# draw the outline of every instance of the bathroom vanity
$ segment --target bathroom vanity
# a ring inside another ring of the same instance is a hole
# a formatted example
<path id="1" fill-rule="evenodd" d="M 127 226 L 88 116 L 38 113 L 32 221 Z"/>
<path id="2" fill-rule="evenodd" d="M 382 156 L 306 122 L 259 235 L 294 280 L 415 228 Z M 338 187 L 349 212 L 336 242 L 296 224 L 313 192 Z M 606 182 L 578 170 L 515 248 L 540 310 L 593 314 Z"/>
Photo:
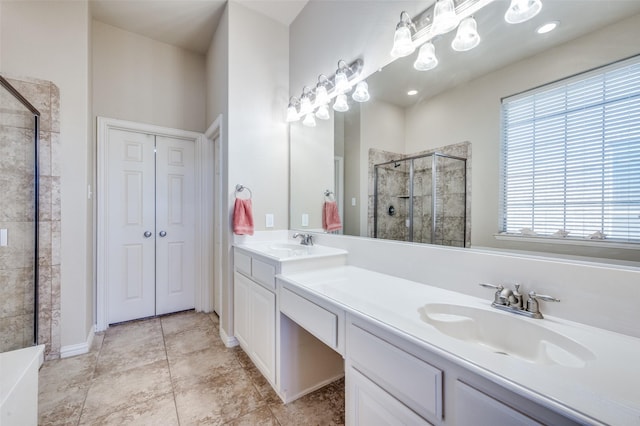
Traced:
<path id="1" fill-rule="evenodd" d="M 404 424 L 466 425 L 471 424 L 565 425 L 578 424 L 640 424 L 640 402 L 635 385 L 640 382 L 640 368 L 623 368 L 634 363 L 633 354 L 640 353 L 640 339 L 550 316 L 544 319 L 527 318 L 491 308 L 492 296 L 483 299 L 345 264 L 346 254 L 332 257 L 291 261 L 292 256 L 277 259 L 236 246 L 236 330 L 240 343 L 284 401 L 288 402 L 329 382 L 344 373 L 346 377 L 346 421 L 348 425 Z M 256 276 L 262 267 L 260 262 L 270 263 L 273 269 L 267 289 Z M 262 340 L 247 338 L 243 321 L 254 324 Z M 249 305 L 252 297 L 264 300 L 269 309 Z M 267 351 L 274 360 L 267 368 L 262 360 Z M 253 289 L 257 296 L 247 296 L 247 288 Z"/>
<path id="2" fill-rule="evenodd" d="M 344 375 L 342 357 L 336 353 L 337 343 L 332 344 L 328 333 L 322 335 L 327 338 L 322 342 L 312 337 L 303 327 L 316 331 L 314 324 L 320 324 L 324 318 L 297 294 L 276 287 L 276 274 L 287 274 L 319 268 L 329 268 L 346 264 L 346 251 L 318 246 L 304 246 L 284 242 L 262 242 L 234 247 L 234 319 L 235 335 L 240 345 L 283 401 L 289 402 L 332 382 Z M 299 324 L 280 314 L 281 309 L 293 319 L 301 312 L 319 315 L 316 319 Z"/>

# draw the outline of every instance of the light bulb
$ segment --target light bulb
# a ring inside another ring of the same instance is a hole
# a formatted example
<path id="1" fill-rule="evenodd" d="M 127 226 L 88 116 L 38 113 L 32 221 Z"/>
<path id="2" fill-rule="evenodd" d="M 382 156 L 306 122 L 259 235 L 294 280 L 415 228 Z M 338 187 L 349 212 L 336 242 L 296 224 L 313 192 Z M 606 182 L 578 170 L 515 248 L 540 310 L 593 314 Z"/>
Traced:
<path id="1" fill-rule="evenodd" d="M 414 68 L 419 71 L 425 71 L 430 70 L 434 68 L 438 65 L 438 60 L 435 53 L 435 47 L 432 42 L 427 42 L 420 48 L 417 59 L 414 63 Z"/>
<path id="2" fill-rule="evenodd" d="M 348 81 L 347 75 L 343 69 L 337 69 L 335 76 L 335 89 L 337 93 L 343 93 L 348 92 L 351 88 Z"/>
<path id="3" fill-rule="evenodd" d="M 480 37 L 477 31 L 477 23 L 473 17 L 467 17 L 461 21 L 456 35 L 451 45 L 454 50 L 459 51 L 467 51 L 472 49 L 480 43 Z"/>
<path id="4" fill-rule="evenodd" d="M 391 52 L 391 56 L 395 58 L 404 57 L 409 55 L 415 51 L 415 48 L 412 41 L 411 31 L 408 25 L 404 22 L 400 22 L 397 27 L 394 36 L 394 43 Z"/>
<path id="5" fill-rule="evenodd" d="M 349 108 L 346 95 L 342 93 L 337 96 L 335 101 L 333 107 L 334 110 L 340 112 L 345 112 L 349 110 Z"/>
<path id="6" fill-rule="evenodd" d="M 295 107 L 295 106 L 290 104 L 287 109 L 287 114 L 286 121 L 289 122 L 294 122 L 299 120 L 298 112 L 297 111 Z"/>
<path id="7" fill-rule="evenodd" d="M 316 87 L 316 95 L 315 104 L 317 107 L 322 105 L 326 105 L 329 101 L 329 98 L 327 90 L 325 85 L 321 83 L 317 83 L 319 84 Z"/>
<path id="8" fill-rule="evenodd" d="M 437 35 L 446 33 L 455 29 L 458 24 L 458 19 L 455 12 L 455 9 L 453 0 L 437 0 L 434 9 L 433 23 L 431 29 L 433 35 Z"/>
<path id="9" fill-rule="evenodd" d="M 362 81 L 358 83 L 352 96 L 353 100 L 357 101 L 358 102 L 365 102 L 369 100 L 370 96 L 368 90 L 368 84 L 364 81 Z"/>
<path id="10" fill-rule="evenodd" d="M 301 99 L 300 104 L 300 115 L 305 115 L 311 112 L 312 112 L 312 106 L 309 98 L 307 95 L 303 95 Z"/>
<path id="11" fill-rule="evenodd" d="M 512 0 L 510 5 L 505 14 L 504 18 L 507 23 L 516 24 L 524 22 L 532 18 L 538 14 L 542 8 L 542 4 L 541 0 Z"/>
<path id="12" fill-rule="evenodd" d="M 328 108 L 326 104 L 324 104 L 319 106 L 315 114 L 315 115 L 318 119 L 327 120 L 330 118 Z"/>
<path id="13" fill-rule="evenodd" d="M 316 126 L 316 122 L 314 116 L 315 115 L 311 112 L 307 114 L 306 115 L 302 123 L 305 126 L 310 127 L 314 127 Z"/>

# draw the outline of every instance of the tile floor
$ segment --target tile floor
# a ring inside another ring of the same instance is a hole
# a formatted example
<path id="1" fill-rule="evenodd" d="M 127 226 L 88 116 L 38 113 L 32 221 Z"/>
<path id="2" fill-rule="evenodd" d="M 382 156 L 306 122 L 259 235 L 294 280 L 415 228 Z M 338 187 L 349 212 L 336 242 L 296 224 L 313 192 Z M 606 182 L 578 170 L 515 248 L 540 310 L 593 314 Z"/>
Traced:
<path id="1" fill-rule="evenodd" d="M 218 317 L 214 314 L 204 314 L 191 311 L 162 317 L 137 321 L 110 327 L 107 331 L 96 336 L 90 353 L 70 358 L 45 362 L 39 373 L 39 425 L 46 425 L 244 425 L 333 425 L 344 424 L 344 380 L 340 380 L 285 406 L 240 347 L 226 348 L 218 336 Z"/>

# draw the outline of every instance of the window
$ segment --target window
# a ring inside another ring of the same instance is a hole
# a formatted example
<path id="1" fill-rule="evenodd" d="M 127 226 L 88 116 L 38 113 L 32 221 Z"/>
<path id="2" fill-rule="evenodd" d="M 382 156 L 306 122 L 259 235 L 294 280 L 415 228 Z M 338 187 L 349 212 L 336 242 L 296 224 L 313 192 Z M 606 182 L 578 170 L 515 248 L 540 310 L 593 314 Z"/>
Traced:
<path id="1" fill-rule="evenodd" d="M 559 230 L 569 231 L 569 237 L 587 237 L 598 231 L 607 235 L 606 239 L 640 243 L 640 56 L 504 99 L 502 105 L 501 232 L 518 233 L 524 228 L 529 228 L 539 235 L 550 235 Z"/>

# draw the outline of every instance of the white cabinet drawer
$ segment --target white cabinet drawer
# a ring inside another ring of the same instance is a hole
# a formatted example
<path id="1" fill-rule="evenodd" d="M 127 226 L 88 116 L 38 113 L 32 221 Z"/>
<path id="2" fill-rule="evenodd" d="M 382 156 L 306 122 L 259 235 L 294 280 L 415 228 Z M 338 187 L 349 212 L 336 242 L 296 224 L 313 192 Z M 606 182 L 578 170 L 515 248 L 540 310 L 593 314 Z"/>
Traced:
<path id="1" fill-rule="evenodd" d="M 304 328 L 327 345 L 334 349 L 338 349 L 338 316 L 331 312 L 304 298 L 282 286 L 280 294 L 280 311 Z"/>
<path id="2" fill-rule="evenodd" d="M 360 371 L 403 403 L 422 416 L 428 418 L 442 419 L 443 406 L 442 387 L 443 374 L 441 370 L 434 367 L 420 359 L 385 341 L 353 324 L 349 324 L 349 328 L 347 336 L 347 354 L 350 360 Z"/>
<path id="3" fill-rule="evenodd" d="M 503 403 L 484 393 L 458 380 L 456 384 L 456 423 L 461 424 L 475 424 L 498 425 L 523 426 L 542 426 L 542 424 L 536 421 Z"/>
<path id="4" fill-rule="evenodd" d="M 346 411 L 347 419 L 346 423 L 357 426 L 392 426 L 399 425 L 426 426 L 430 424 L 381 388 L 364 376 L 356 368 L 351 368 L 347 373 L 347 402 L 348 406 Z"/>
<path id="5" fill-rule="evenodd" d="M 248 276 L 251 276 L 251 257 L 242 253 L 235 249 L 234 254 L 234 263 L 236 270 Z"/>
<path id="6" fill-rule="evenodd" d="M 275 290 L 275 266 L 261 261 L 254 258 L 252 260 L 252 270 L 251 274 L 254 279 L 260 283 L 264 285 L 271 290 Z"/>

